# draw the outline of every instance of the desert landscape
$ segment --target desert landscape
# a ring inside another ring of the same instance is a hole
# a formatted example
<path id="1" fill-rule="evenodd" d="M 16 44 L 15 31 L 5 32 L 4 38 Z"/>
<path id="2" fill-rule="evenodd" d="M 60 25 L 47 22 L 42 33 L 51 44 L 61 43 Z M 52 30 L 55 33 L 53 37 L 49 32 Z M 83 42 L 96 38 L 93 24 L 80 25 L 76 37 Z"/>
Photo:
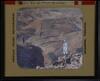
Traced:
<path id="1" fill-rule="evenodd" d="M 29 68 L 38 69 L 55 69 L 59 68 L 68 69 L 77 69 L 81 67 L 83 63 L 83 56 L 84 52 L 83 45 L 83 16 L 82 11 L 78 8 L 34 8 L 20 8 L 16 13 L 16 34 L 17 58 L 17 64 L 22 68 L 26 68 L 31 69 Z M 63 53 L 63 47 L 64 41 L 65 39 L 68 45 L 67 50 L 68 52 L 65 60 L 65 56 Z"/>

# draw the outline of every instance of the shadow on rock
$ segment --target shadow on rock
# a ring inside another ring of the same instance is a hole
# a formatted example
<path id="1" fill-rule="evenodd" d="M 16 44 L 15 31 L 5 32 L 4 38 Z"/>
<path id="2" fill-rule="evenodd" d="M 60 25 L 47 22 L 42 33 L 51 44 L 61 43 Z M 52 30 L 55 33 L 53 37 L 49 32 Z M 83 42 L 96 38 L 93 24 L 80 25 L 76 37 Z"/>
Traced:
<path id="1" fill-rule="evenodd" d="M 42 49 L 39 47 L 33 45 L 29 46 L 25 46 L 25 47 L 17 45 L 17 62 L 20 67 L 25 68 L 36 68 L 36 66 L 44 67 L 44 58 L 42 54 Z"/>

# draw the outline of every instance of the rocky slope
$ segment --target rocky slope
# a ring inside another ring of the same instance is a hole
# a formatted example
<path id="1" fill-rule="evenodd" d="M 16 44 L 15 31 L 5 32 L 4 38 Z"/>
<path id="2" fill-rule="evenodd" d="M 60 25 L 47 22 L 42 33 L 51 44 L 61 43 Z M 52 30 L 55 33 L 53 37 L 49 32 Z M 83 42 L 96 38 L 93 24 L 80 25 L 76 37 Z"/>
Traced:
<path id="1" fill-rule="evenodd" d="M 17 13 L 17 22 L 16 26 L 17 38 L 17 45 L 23 46 L 29 44 L 29 45 L 33 45 L 39 47 L 43 50 L 44 61 L 44 65 L 48 65 L 52 64 L 52 59 L 49 59 L 49 56 L 52 52 L 57 58 L 63 55 L 62 49 L 63 44 L 63 40 L 67 40 L 68 44 L 68 50 L 70 53 L 71 54 L 76 54 L 77 51 L 76 50 L 80 48 L 81 49 L 83 49 L 83 32 L 82 34 L 83 29 L 82 22 L 83 16 L 80 10 L 81 9 L 75 8 L 67 8 L 69 9 L 63 8 L 60 9 L 56 8 L 45 8 L 35 9 L 29 8 L 31 9 L 24 8 L 26 9 L 20 9 Z M 79 53 L 82 54 L 82 53 L 83 52 Z"/>

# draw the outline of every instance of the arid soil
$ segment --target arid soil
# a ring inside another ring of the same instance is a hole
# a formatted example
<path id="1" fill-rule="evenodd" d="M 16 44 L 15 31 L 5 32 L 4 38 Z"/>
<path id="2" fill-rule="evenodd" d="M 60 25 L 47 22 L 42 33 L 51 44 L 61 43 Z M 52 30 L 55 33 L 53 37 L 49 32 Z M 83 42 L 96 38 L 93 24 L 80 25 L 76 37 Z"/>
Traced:
<path id="1" fill-rule="evenodd" d="M 81 10 L 77 8 L 40 8 L 35 9 L 29 8 L 22 9 L 18 10 L 16 14 L 16 35 L 18 48 L 16 49 L 20 49 L 19 48 L 21 45 L 22 47 L 20 51 L 18 50 L 17 53 L 17 60 L 21 59 L 25 59 L 29 54 L 31 52 L 24 54 L 23 54 L 22 50 L 26 47 L 27 47 L 26 51 L 27 49 L 28 51 L 28 46 L 32 46 L 37 47 L 42 50 L 41 54 L 43 55 L 43 61 L 44 65 L 42 68 L 55 68 L 59 67 L 70 68 L 68 69 L 72 68 L 73 69 L 78 68 L 82 65 L 83 51 L 83 26 L 82 22 L 83 20 L 83 16 Z M 68 63 L 66 64 L 64 64 L 64 58 L 63 50 L 62 52 L 64 40 L 66 40 L 68 44 L 68 52 L 69 58 L 66 62 Z M 41 58 L 39 54 L 36 54 L 37 52 L 30 50 L 33 54 L 29 59 L 37 56 L 38 57 L 34 59 L 36 59 Z M 29 62 L 29 66 L 31 63 L 31 65 L 36 63 L 35 61 L 31 61 L 32 62 Z M 28 65 L 22 64 L 21 68 L 22 67 L 27 67 Z M 36 64 L 35 68 L 41 68 L 41 66 L 37 65 Z M 26 55 L 26 57 L 21 57 L 21 55 Z M 23 61 L 21 60 L 17 62 L 20 64 L 20 61 Z M 34 47 L 33 50 L 35 49 Z M 33 67 L 28 67 L 31 68 Z M 41 63 L 41 60 L 40 61 Z"/>

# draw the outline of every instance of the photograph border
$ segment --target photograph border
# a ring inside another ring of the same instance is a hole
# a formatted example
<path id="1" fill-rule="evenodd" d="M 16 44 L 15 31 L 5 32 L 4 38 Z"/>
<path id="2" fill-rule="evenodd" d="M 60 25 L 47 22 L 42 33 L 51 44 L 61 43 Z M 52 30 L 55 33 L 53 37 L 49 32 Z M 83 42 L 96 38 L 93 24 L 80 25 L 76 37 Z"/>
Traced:
<path id="1" fill-rule="evenodd" d="M 95 76 L 45 76 L 47 77 L 40 76 L 34 77 L 36 76 L 25 77 L 28 78 L 39 78 L 37 77 L 42 78 L 63 78 L 61 79 L 68 78 L 98 78 L 98 74 L 99 76 L 100 74 L 98 71 L 99 71 L 99 67 L 100 67 L 98 59 L 100 59 L 100 57 L 98 53 L 98 1 L 96 1 L 96 6 L 95 10 L 96 8 L 95 14 L 96 12 L 96 16 L 95 23 L 96 23 L 95 26 L 95 33 L 96 31 L 95 36 L 95 49 L 94 47 L 95 51 Z M 5 76 L 5 63 L 4 65 L 5 61 L 5 57 L 4 59 L 5 55 L 4 56 L 5 52 L 5 48 L 4 50 L 5 46 L 4 48 L 5 44 L 5 30 L 4 26 L 5 28 L 4 17 L 5 19 L 4 15 L 5 11 L 4 10 L 4 2 L 2 2 L 1 11 L 2 9 L 2 17 L 3 23 L 1 20 L 2 25 L 1 23 L 1 39 L 2 37 L 1 42 L 1 46 L 2 44 L 1 51 L 1 59 L 0 57 L 1 60 L 1 64 L 0 62 L 1 66 L 3 66 L 1 69 L 2 78 L 8 78 L 6 77 Z M 17 78 L 16 76 L 15 78 Z"/>

